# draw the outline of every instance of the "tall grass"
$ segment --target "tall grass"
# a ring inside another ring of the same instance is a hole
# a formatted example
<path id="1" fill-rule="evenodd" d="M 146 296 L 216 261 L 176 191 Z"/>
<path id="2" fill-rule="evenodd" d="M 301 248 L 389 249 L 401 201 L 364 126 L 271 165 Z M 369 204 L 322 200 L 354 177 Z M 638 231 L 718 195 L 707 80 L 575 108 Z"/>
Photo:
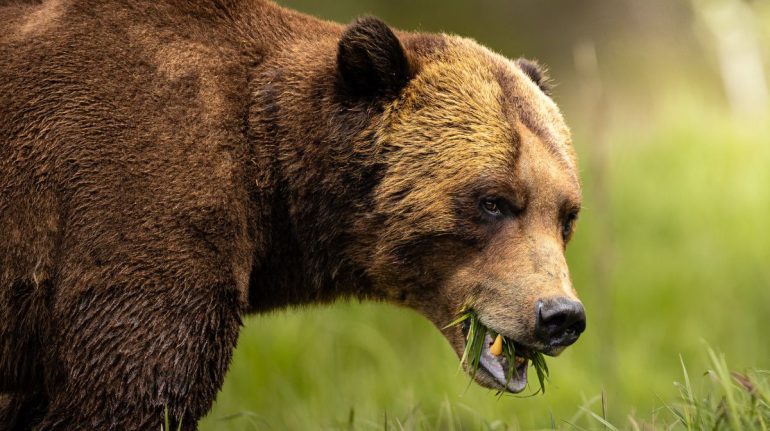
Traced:
<path id="1" fill-rule="evenodd" d="M 770 394 L 769 373 L 765 370 L 753 370 L 743 373 L 729 370 L 723 354 L 718 354 L 709 347 L 708 352 L 711 362 L 711 368 L 705 374 L 714 390 L 701 395 L 694 389 L 683 361 L 681 360 L 685 383 L 677 383 L 680 393 L 681 402 L 668 407 L 675 423 L 683 426 L 688 430 L 718 429 L 749 430 L 767 430 L 770 425 Z"/>
<path id="2" fill-rule="evenodd" d="M 678 392 L 671 401 L 660 401 L 660 405 L 653 410 L 649 416 L 629 415 L 626 423 L 613 424 L 608 421 L 606 411 L 596 412 L 592 407 L 597 403 L 597 399 L 592 400 L 581 408 L 581 413 L 565 423 L 575 428 L 582 429 L 579 419 L 585 419 L 582 424 L 589 427 L 592 420 L 608 429 L 659 430 L 759 430 L 766 431 L 770 425 L 770 371 L 753 369 L 743 372 L 734 371 L 729 368 L 723 354 L 718 354 L 711 348 L 707 348 L 709 367 L 705 372 L 692 376 L 680 356 L 682 380 L 673 383 Z"/>

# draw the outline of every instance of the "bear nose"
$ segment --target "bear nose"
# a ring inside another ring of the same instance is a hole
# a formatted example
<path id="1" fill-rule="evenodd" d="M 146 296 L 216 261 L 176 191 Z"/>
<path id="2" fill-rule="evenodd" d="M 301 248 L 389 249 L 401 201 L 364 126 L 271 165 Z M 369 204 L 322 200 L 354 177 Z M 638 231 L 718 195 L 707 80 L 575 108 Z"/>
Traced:
<path id="1" fill-rule="evenodd" d="M 586 319 L 583 306 L 580 302 L 564 297 L 552 298 L 538 301 L 537 306 L 537 319 L 535 332 L 539 340 L 551 347 L 565 347 L 574 343 L 586 327 Z"/>

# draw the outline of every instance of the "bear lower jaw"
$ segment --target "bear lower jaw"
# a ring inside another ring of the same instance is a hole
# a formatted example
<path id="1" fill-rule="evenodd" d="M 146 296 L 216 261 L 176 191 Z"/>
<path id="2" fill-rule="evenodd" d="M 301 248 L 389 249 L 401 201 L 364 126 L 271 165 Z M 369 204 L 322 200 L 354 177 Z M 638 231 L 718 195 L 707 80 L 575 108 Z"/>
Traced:
<path id="1" fill-rule="evenodd" d="M 484 343 L 484 347 L 479 362 L 479 368 L 476 376 L 477 380 L 481 385 L 492 388 L 513 393 L 520 393 L 527 387 L 527 375 L 529 360 L 526 356 L 528 351 L 526 348 L 516 349 L 521 352 L 523 356 L 516 355 L 515 360 L 513 365 L 515 369 L 508 380 L 509 368 L 510 365 L 504 355 L 495 356 L 490 351 L 489 347 L 493 342 L 490 335 L 486 334 Z"/>

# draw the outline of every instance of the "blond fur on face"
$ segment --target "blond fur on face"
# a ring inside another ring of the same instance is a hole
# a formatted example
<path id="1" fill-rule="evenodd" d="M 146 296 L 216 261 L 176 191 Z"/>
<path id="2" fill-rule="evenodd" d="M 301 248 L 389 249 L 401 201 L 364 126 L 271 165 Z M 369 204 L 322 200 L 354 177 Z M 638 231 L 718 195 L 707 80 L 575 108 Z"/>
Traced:
<path id="1" fill-rule="evenodd" d="M 382 117 L 373 125 L 376 158 L 388 169 L 374 192 L 377 226 L 369 226 L 375 237 L 367 256 L 370 275 L 390 299 L 421 310 L 440 327 L 450 322 L 462 308 L 471 306 L 479 312 L 483 322 L 506 336 L 537 346 L 534 336 L 536 302 L 544 298 L 565 296 L 576 299 L 564 257 L 567 238 L 562 238 L 562 220 L 567 212 L 577 212 L 580 204 L 580 189 L 569 131 L 553 101 L 521 67 L 522 63 L 510 61 L 466 39 L 447 36 L 444 48 L 420 60 L 419 71 L 397 99 L 386 106 Z M 479 214 L 479 200 L 487 196 L 500 197 L 514 205 L 519 213 L 495 222 Z M 462 336 L 455 328 L 444 331 L 459 353 L 462 347 Z"/>

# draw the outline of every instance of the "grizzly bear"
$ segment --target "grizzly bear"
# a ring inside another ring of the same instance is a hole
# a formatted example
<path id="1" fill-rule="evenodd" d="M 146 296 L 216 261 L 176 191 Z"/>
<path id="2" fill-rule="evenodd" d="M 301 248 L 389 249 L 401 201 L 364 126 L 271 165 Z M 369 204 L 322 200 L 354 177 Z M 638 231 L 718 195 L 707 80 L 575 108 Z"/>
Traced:
<path id="1" fill-rule="evenodd" d="M 476 312 L 485 326 L 516 344 L 516 362 L 484 353 L 475 379 L 483 386 L 517 393 L 525 387 L 531 352 L 555 355 L 576 340 L 585 327 L 585 314 L 572 286 L 564 255 L 580 207 L 581 191 L 569 131 L 549 94 L 546 76 L 535 62 L 507 59 L 461 36 L 394 31 L 377 18 L 362 18 L 347 26 L 314 19 L 263 0 L 51 0 L 6 3 L 0 10 L 0 315 L 0 428 L 15 430 L 158 430 L 165 412 L 185 429 L 195 429 L 221 386 L 245 315 L 293 305 L 324 303 L 343 297 L 383 301 L 419 310 L 439 328 L 458 354 L 463 353 L 466 327 L 446 325 L 467 308 Z M 512 380 L 504 378 L 510 366 L 516 368 Z"/>

